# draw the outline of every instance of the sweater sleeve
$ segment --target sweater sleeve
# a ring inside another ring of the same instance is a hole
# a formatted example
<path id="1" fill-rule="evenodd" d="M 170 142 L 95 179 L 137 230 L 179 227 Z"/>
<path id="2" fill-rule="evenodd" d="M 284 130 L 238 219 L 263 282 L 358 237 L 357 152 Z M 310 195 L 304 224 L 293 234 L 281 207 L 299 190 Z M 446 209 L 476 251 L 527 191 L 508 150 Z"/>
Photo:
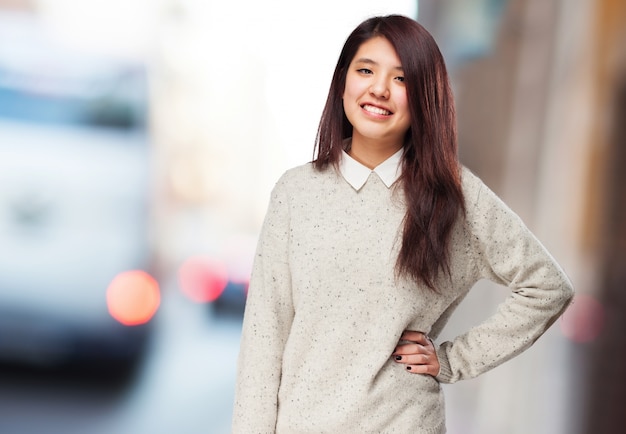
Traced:
<path id="1" fill-rule="evenodd" d="M 477 178 L 468 173 L 475 186 L 469 190 L 472 197 L 466 197 L 467 209 L 466 220 L 469 234 L 472 238 L 474 260 L 479 278 L 485 278 L 510 288 L 511 293 L 498 307 L 496 313 L 485 321 L 449 342 L 444 342 L 437 350 L 441 368 L 437 379 L 445 384 L 475 377 L 495 367 L 519 354 L 529 347 L 549 328 L 568 306 L 573 296 L 573 287 L 564 272 L 545 248 L 527 228 L 516 214 L 511 210 L 489 189 Z"/>
<path id="2" fill-rule="evenodd" d="M 237 373 L 232 429 L 232 433 L 274 433 L 277 415 L 277 398 L 281 377 L 282 355 L 293 318 L 293 305 L 291 295 L 291 281 L 288 262 L 289 210 L 284 182 L 279 181 L 273 189 L 267 213 L 261 231 L 253 266 L 243 322 Z"/>

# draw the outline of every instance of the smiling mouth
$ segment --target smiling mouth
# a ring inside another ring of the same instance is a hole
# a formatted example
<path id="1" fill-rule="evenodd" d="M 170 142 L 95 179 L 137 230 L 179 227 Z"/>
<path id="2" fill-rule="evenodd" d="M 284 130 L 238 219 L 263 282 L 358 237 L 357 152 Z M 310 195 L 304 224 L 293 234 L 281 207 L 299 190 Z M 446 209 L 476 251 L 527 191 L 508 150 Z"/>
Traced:
<path id="1" fill-rule="evenodd" d="M 362 106 L 363 109 L 371 113 L 381 115 L 388 115 L 386 116 L 393 114 L 390 111 L 377 107 L 370 105 L 366 104 Z"/>

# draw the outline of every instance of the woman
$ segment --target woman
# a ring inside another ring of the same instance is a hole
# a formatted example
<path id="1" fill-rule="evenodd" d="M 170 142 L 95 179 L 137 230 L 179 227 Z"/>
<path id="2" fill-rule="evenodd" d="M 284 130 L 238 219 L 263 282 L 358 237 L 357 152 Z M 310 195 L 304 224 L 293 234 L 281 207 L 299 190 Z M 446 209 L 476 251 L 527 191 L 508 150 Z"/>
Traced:
<path id="1" fill-rule="evenodd" d="M 476 177 L 458 163 L 453 101 L 444 61 L 433 38 L 415 21 L 399 15 L 367 19 L 351 33 L 340 54 L 317 136 L 315 161 L 287 171 L 275 185 L 258 245 L 243 325 L 233 422 L 234 433 L 445 433 L 444 402 L 440 384 L 474 377 L 521 353 L 543 334 L 568 305 L 574 290 L 560 267 L 514 213 Z M 509 287 L 511 293 L 494 316 L 451 341 L 435 347 L 429 337 L 436 338 L 459 303 L 478 280 L 485 278 Z"/>

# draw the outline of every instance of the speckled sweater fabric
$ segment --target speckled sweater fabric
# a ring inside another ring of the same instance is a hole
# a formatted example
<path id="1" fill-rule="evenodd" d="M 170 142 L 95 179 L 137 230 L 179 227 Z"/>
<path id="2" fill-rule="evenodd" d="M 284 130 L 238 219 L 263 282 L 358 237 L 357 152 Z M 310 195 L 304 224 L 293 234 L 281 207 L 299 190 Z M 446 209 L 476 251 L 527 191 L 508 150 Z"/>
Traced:
<path id="1" fill-rule="evenodd" d="M 384 433 L 445 434 L 444 400 L 440 385 L 474 377 L 499 365 L 531 346 L 565 309 L 573 294 L 571 283 L 552 257 L 507 206 L 466 168 L 462 176 L 467 212 L 454 227 L 451 255 L 452 278 L 439 278 L 439 293 L 393 275 L 405 209 L 401 188 L 387 188 L 374 171 L 358 192 L 332 168 L 319 172 L 309 164 L 287 171 L 275 185 L 258 244 L 243 325 L 233 417 L 233 433 L 321 434 L 326 433 Z M 493 316 L 451 341 L 441 343 L 436 349 L 442 367 L 437 377 L 411 374 L 390 358 L 403 330 L 423 331 L 435 339 L 471 287 L 480 279 L 489 279 L 502 285 L 511 292 Z"/>

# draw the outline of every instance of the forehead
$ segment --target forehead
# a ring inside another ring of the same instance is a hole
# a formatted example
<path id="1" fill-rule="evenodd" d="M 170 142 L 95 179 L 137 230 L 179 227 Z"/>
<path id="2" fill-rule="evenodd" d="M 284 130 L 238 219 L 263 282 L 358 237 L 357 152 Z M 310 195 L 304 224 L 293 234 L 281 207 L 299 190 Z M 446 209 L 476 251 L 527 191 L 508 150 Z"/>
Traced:
<path id="1" fill-rule="evenodd" d="M 394 68 L 401 67 L 401 63 L 396 51 L 391 43 L 385 38 L 381 36 L 377 36 L 368 40 L 361 44 L 354 57 L 352 63 L 362 62 L 365 63 L 374 63 L 394 67 Z"/>

